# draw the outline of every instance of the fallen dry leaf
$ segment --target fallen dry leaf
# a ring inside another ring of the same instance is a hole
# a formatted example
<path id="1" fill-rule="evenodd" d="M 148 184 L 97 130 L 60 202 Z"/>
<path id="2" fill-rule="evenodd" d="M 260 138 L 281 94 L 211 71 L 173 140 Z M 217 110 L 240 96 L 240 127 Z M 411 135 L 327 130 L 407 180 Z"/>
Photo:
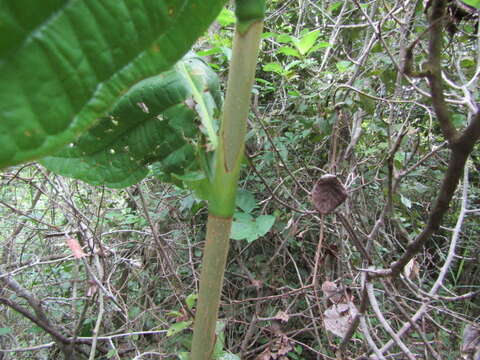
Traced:
<path id="1" fill-rule="evenodd" d="M 476 360 L 480 358 L 480 327 L 475 326 L 467 324 L 464 329 L 462 339 L 461 350 L 462 354 L 466 356 L 466 358 L 470 358 Z"/>
<path id="2" fill-rule="evenodd" d="M 418 262 L 413 258 L 405 265 L 404 272 L 405 277 L 409 278 L 410 280 L 414 280 L 418 277 L 419 271 L 420 270 Z"/>
<path id="3" fill-rule="evenodd" d="M 289 315 L 286 312 L 282 311 L 278 311 L 274 318 L 281 321 L 281 322 L 287 323 L 289 319 Z"/>
<path id="4" fill-rule="evenodd" d="M 338 288 L 336 283 L 329 281 L 325 281 L 322 285 L 322 290 L 324 294 L 326 299 L 330 300 L 334 304 L 338 303 L 342 301 L 343 295 L 340 289 Z"/>
<path id="5" fill-rule="evenodd" d="M 260 280 L 253 279 L 252 278 L 251 283 L 256 289 L 261 289 L 263 286 L 263 282 Z"/>
<path id="6" fill-rule="evenodd" d="M 270 360 L 272 359 L 270 349 L 268 348 L 266 348 L 263 352 L 256 357 L 255 360 Z"/>
<path id="7" fill-rule="evenodd" d="M 86 256 L 77 240 L 73 238 L 67 238 L 66 241 L 68 246 L 72 252 L 73 256 L 78 259 L 79 259 Z"/>
<path id="8" fill-rule="evenodd" d="M 277 352 L 278 356 L 280 356 L 287 355 L 291 350 L 292 352 L 293 348 L 290 340 L 286 335 L 282 335 L 278 342 L 277 346 Z"/>
<path id="9" fill-rule="evenodd" d="M 293 347 L 289 338 L 284 334 L 279 335 L 264 351 L 255 358 L 255 360 L 288 360 L 287 354 L 293 350 Z"/>
<path id="10" fill-rule="evenodd" d="M 88 282 L 88 287 L 86 291 L 86 295 L 87 297 L 91 297 L 97 292 L 98 288 L 98 286 L 94 281 L 90 280 Z"/>
<path id="11" fill-rule="evenodd" d="M 335 335 L 339 337 L 343 338 L 347 332 L 352 322 L 354 317 L 358 312 L 354 304 L 352 302 L 346 303 L 335 304 L 328 308 L 324 313 L 324 324 L 326 329 L 331 332 Z"/>

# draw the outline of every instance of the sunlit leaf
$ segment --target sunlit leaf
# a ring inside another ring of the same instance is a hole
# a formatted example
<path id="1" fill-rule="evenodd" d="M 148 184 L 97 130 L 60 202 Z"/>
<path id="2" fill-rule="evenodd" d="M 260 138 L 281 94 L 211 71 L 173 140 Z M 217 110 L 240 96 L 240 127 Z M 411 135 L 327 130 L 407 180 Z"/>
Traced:
<path id="1" fill-rule="evenodd" d="M 301 55 L 306 55 L 311 49 L 314 45 L 320 34 L 320 30 L 318 29 L 307 33 L 300 38 L 299 41 L 296 41 L 295 44 L 297 48 Z"/>
<path id="2" fill-rule="evenodd" d="M 283 46 L 278 49 L 278 53 L 285 54 L 283 55 L 291 56 L 300 57 L 300 53 L 295 49 L 289 46 Z"/>
<path id="3" fill-rule="evenodd" d="M 350 61 L 340 61 L 336 63 L 336 66 L 339 72 L 342 73 L 343 73 L 349 70 L 352 64 Z"/>
<path id="4" fill-rule="evenodd" d="M 274 72 L 280 74 L 282 74 L 284 70 L 281 64 L 277 62 L 272 62 L 265 64 L 263 67 L 263 71 L 268 72 Z"/>
<path id="5" fill-rule="evenodd" d="M 220 13 L 217 18 L 218 23 L 223 26 L 227 26 L 231 25 L 235 23 L 236 19 L 234 12 L 228 9 L 224 8 Z"/>
<path id="6" fill-rule="evenodd" d="M 289 34 L 281 33 L 283 34 L 279 34 L 276 38 L 277 42 L 282 43 L 291 43 L 292 41 L 292 36 L 289 35 Z"/>
<path id="7" fill-rule="evenodd" d="M 183 322 L 178 322 L 171 325 L 167 331 L 167 337 L 169 337 L 177 334 L 188 328 L 189 328 L 192 323 L 192 321 L 181 321 Z"/>
<path id="8" fill-rule="evenodd" d="M 240 360 L 240 357 L 234 354 L 227 352 L 225 352 L 221 354 L 221 356 L 217 359 L 220 360 Z"/>
<path id="9" fill-rule="evenodd" d="M 480 9 L 480 0 L 460 0 L 464 3 L 473 7 L 477 9 Z"/>
<path id="10" fill-rule="evenodd" d="M 193 293 L 186 297 L 185 302 L 189 309 L 193 309 L 197 300 L 199 294 Z"/>
<path id="11" fill-rule="evenodd" d="M 412 205 L 412 204 L 411 200 L 403 195 L 400 195 L 400 199 L 402 203 L 406 208 L 411 209 Z"/>

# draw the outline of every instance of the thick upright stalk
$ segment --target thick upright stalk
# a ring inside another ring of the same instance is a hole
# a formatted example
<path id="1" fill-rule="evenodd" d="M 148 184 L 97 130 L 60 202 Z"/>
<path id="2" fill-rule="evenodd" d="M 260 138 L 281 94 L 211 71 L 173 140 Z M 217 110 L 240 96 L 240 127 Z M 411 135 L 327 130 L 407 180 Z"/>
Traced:
<path id="1" fill-rule="evenodd" d="M 203 266 L 200 281 L 200 289 L 197 310 L 195 317 L 194 329 L 191 358 L 193 360 L 207 360 L 211 359 L 216 338 L 215 331 L 224 272 L 229 246 L 229 239 L 231 224 L 231 218 L 223 218 L 209 215 L 207 227 L 206 243 L 202 265 Z"/>
<path id="2" fill-rule="evenodd" d="M 235 208 L 235 201 L 240 168 L 244 147 L 251 90 L 253 84 L 259 46 L 263 25 L 264 0 L 237 0 L 237 25 L 233 45 L 233 55 L 229 75 L 221 128 L 220 132 L 215 171 L 209 203 L 209 216 L 207 226 L 207 233 L 201 275 L 197 311 L 195 319 L 191 356 L 191 360 L 211 360 L 215 341 L 215 330 L 218 313 L 222 285 L 229 245 L 229 239 L 233 213 Z M 250 11 L 260 9 L 256 14 Z"/>

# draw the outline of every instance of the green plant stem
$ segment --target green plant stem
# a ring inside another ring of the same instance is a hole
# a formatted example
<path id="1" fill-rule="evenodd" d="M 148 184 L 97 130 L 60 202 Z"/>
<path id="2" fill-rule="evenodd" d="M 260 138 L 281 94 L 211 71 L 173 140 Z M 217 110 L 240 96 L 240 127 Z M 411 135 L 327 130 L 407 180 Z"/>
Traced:
<path id="1" fill-rule="evenodd" d="M 213 191 L 209 205 L 209 212 L 217 216 L 228 217 L 233 216 L 239 171 L 243 155 L 251 91 L 253 84 L 259 44 L 263 26 L 263 22 L 256 22 L 243 34 L 236 30 L 233 46 L 233 55 L 227 85 L 227 90 L 223 113 L 222 126 L 220 130 L 219 148 L 217 152 L 215 175 L 213 183 Z"/>
<path id="2" fill-rule="evenodd" d="M 215 328 L 217 319 L 226 261 L 228 253 L 230 232 L 235 203 L 239 175 L 243 154 L 251 90 L 253 84 L 259 45 L 263 27 L 262 20 L 251 23 L 245 31 L 240 32 L 237 26 L 233 44 L 233 57 L 228 79 L 226 96 L 217 152 L 215 174 L 212 186 L 212 193 L 209 200 L 209 216 L 207 226 L 207 233 L 200 279 L 200 286 L 192 345 L 191 360 L 211 360 L 215 341 Z"/>
<path id="3" fill-rule="evenodd" d="M 192 360 L 206 360 L 211 358 L 216 338 L 215 331 L 224 272 L 229 246 L 229 239 L 231 224 L 231 218 L 226 219 L 210 215 L 208 219 L 206 242 L 202 266 L 203 266 L 200 281 L 200 290 L 197 309 L 194 326 L 194 335 L 192 345 Z"/>

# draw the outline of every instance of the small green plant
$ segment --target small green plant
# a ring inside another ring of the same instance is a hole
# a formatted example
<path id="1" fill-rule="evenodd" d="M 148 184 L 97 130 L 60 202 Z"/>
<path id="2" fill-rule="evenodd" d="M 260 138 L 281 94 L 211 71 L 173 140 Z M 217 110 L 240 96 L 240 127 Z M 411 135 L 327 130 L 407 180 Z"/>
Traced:
<path id="1" fill-rule="evenodd" d="M 271 215 L 261 215 L 257 217 L 252 214 L 253 210 L 257 207 L 257 204 L 253 194 L 251 192 L 243 190 L 238 192 L 236 206 L 242 210 L 234 213 L 234 219 L 232 226 L 231 238 L 235 240 L 247 240 L 248 242 L 252 242 L 267 233 L 273 225 L 275 221 L 275 216 Z"/>
<path id="2" fill-rule="evenodd" d="M 330 46 L 330 43 L 323 41 L 317 41 L 320 35 L 320 30 L 316 30 L 310 31 L 307 28 L 301 31 L 300 37 L 296 37 L 292 35 L 286 34 L 280 34 L 276 36 L 276 40 L 281 43 L 290 44 L 280 47 L 278 50 L 278 52 L 288 56 L 292 56 L 300 59 L 304 59 L 314 52 L 320 49 L 325 48 Z"/>

